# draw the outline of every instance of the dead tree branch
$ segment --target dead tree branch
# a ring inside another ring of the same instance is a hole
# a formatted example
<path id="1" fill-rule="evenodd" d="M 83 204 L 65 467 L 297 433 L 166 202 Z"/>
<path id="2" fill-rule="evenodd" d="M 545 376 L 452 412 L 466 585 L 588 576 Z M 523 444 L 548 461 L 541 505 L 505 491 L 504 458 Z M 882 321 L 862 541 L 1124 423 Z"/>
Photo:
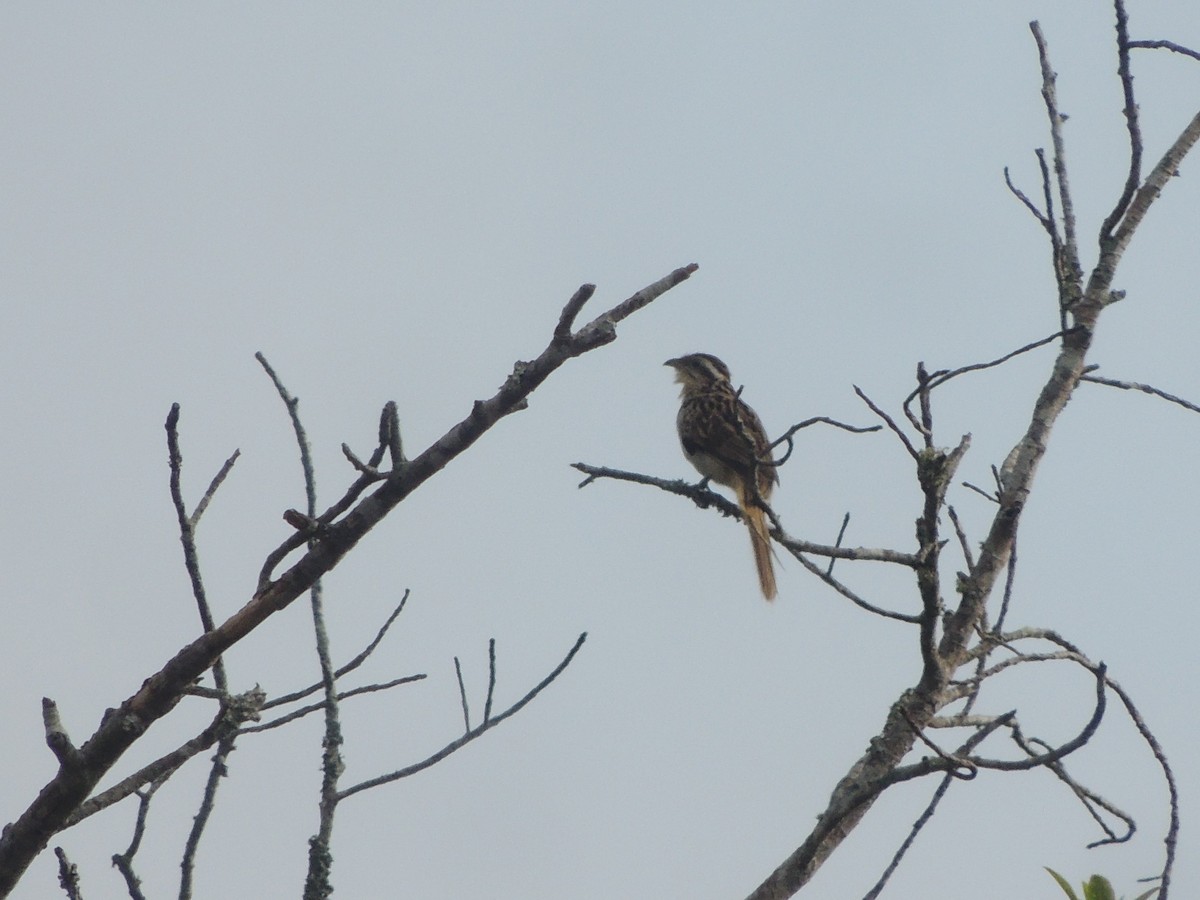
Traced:
<path id="1" fill-rule="evenodd" d="M 565 671 L 583 645 L 587 637 L 587 632 L 581 634 L 564 658 L 551 672 L 514 704 L 497 715 L 491 716 L 485 715 L 482 722 L 472 729 L 469 724 L 464 689 L 463 702 L 464 716 L 467 720 L 467 727 L 464 734 L 424 760 L 401 769 L 360 782 L 339 792 L 339 800 L 343 800 L 360 792 L 405 778 L 424 770 L 441 761 L 521 710 Z M 488 697 L 490 701 L 494 683 L 494 667 L 489 682 Z M 490 705 L 485 705 L 485 709 L 490 710 Z"/>
<path id="2" fill-rule="evenodd" d="M 564 309 L 548 345 L 533 361 L 518 363 L 495 395 L 486 401 L 476 401 L 468 415 L 411 462 L 394 472 L 335 521 L 328 509 L 319 519 L 324 528 L 319 538 L 281 575 L 274 577 L 274 568 L 292 551 L 300 548 L 309 538 L 293 536 L 269 556 L 254 594 L 244 607 L 188 645 L 143 683 L 139 690 L 105 715 L 93 735 L 79 748 L 78 757 L 62 765 L 27 808 L 0 836 L 0 896 L 7 896 L 33 860 L 93 791 L 103 776 L 152 724 L 173 709 L 190 685 L 226 651 L 277 611 L 284 609 L 338 563 L 377 523 L 416 489 L 474 444 L 476 440 L 503 418 L 526 405 L 528 396 L 567 361 L 614 341 L 618 323 L 690 277 L 698 269 L 694 264 L 678 269 L 629 297 L 575 331 L 570 330 L 583 303 L 573 298 Z"/>

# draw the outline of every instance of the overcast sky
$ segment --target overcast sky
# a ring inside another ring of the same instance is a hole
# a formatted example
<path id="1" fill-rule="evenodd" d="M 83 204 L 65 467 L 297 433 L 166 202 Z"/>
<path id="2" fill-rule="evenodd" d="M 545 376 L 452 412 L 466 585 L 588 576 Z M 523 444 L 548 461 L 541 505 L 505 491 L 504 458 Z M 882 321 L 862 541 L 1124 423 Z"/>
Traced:
<path id="1" fill-rule="evenodd" d="M 412 596 L 391 637 L 349 686 L 422 672 L 426 681 L 345 705 L 346 784 L 419 760 L 462 732 L 453 656 L 460 656 L 476 717 L 487 685 L 487 639 L 498 640 L 497 706 L 513 703 L 589 632 L 576 663 L 528 709 L 430 771 L 347 801 L 338 812 L 333 883 L 344 898 L 742 898 L 794 849 L 920 665 L 914 629 L 855 608 L 793 562 L 780 565 L 778 601 L 761 600 L 744 528 L 655 489 L 605 481 L 579 492 L 575 460 L 694 479 L 674 436 L 677 391 L 662 360 L 699 349 L 722 356 L 773 435 L 811 415 L 872 424 L 852 384 L 897 416 L 919 359 L 936 369 L 991 359 L 1057 330 L 1055 290 L 1044 232 L 1004 187 L 1003 168 L 1033 197 L 1041 194 L 1034 149 L 1049 144 L 1030 19 L 1041 20 L 1057 72 L 1085 263 L 1127 171 L 1110 6 L 1100 0 L 865 3 L 8 4 L 0 32 L 0 285 L 2 646 L 0 822 L 16 818 L 56 768 L 41 736 L 40 697 L 54 697 L 76 741 L 198 631 L 168 492 L 163 419 L 180 402 L 185 487 L 192 503 L 235 447 L 243 455 L 199 527 L 201 565 L 219 619 L 249 600 L 263 556 L 290 532 L 279 513 L 303 505 L 303 485 L 286 412 L 252 356 L 262 350 L 297 396 L 313 447 L 322 506 L 354 477 L 339 446 L 370 453 L 381 404 L 395 399 L 413 456 L 546 345 L 562 305 L 583 281 L 599 285 L 585 317 L 691 261 L 698 274 L 620 326 L 618 342 L 572 363 L 378 527 L 325 581 L 335 658 L 344 662 L 365 645 L 407 588 Z M 1056 627 L 1128 688 L 1176 769 L 1185 809 L 1174 897 L 1200 896 L 1195 552 L 1200 416 L 1143 395 L 1085 385 L 1061 418 L 1023 524 L 1011 624 Z M 1092 745 L 1069 761 L 1072 772 L 1139 820 L 1132 843 L 1088 852 L 1098 829 L 1050 774 L 987 775 L 955 787 L 894 878 L 887 897 L 1057 897 L 1047 864 L 1073 880 L 1103 871 L 1128 898 L 1161 866 L 1167 790 L 1150 754 L 1115 703 Z M 317 813 L 319 721 L 241 741 L 199 858 L 197 897 L 298 896 Z M 1198 400 L 1200 159 L 1192 158 L 1152 211 L 1115 281 L 1129 296 L 1103 315 L 1092 361 L 1105 373 Z M 893 437 L 807 429 L 782 474 L 774 506 L 793 535 L 829 543 L 849 510 L 848 544 L 911 549 L 920 503 L 910 460 Z M 938 443 L 974 438 L 959 475 L 984 487 L 1025 426 L 1052 349 L 948 386 L 934 398 Z M 935 787 L 932 780 L 891 789 L 802 895 L 839 900 L 867 892 Z M 277 615 L 226 658 L 233 687 L 283 694 L 317 678 L 306 602 Z M 1019 711 L 1027 733 L 1061 742 L 1088 719 L 1092 686 L 1079 670 L 1046 667 L 998 682 L 977 712 Z M 1200 106 L 1200 62 L 1141 50 L 1134 60 L 1150 164 Z M 138 870 L 151 897 L 177 892 L 179 854 L 207 769 L 203 755 L 156 797 Z M 60 836 L 91 898 L 123 895 L 109 856 L 126 848 L 135 810 L 126 803 Z M 1200 46 L 1200 7 L 1192 0 L 1129 0 L 1133 36 Z M 111 778 L 127 774 L 203 726 L 212 707 L 189 699 L 133 749 Z M 868 563 L 841 575 L 879 605 L 912 613 L 918 601 L 909 578 Z M 984 498 L 960 488 L 950 496 L 976 542 L 992 510 Z M 43 854 L 15 896 L 54 897 L 53 855 Z"/>

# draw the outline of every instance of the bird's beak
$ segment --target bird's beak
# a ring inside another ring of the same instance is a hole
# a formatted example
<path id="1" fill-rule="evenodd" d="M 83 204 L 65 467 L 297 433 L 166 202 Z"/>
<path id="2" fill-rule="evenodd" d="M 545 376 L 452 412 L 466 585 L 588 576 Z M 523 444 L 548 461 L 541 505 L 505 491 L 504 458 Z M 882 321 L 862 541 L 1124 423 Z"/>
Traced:
<path id="1" fill-rule="evenodd" d="M 664 365 L 668 366 L 677 367 L 678 363 L 680 362 L 680 358 L 673 358 L 666 361 Z"/>

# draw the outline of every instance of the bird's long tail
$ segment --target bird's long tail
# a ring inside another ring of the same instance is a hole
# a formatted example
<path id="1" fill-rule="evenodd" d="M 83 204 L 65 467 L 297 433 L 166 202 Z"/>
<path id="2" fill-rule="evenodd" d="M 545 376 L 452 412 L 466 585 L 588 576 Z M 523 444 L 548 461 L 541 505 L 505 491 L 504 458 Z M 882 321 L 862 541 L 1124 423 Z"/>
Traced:
<path id="1" fill-rule="evenodd" d="M 773 600 L 777 593 L 769 534 L 765 512 L 743 491 L 738 491 L 738 497 L 750 535 L 755 562 L 763 595 L 768 600 Z"/>

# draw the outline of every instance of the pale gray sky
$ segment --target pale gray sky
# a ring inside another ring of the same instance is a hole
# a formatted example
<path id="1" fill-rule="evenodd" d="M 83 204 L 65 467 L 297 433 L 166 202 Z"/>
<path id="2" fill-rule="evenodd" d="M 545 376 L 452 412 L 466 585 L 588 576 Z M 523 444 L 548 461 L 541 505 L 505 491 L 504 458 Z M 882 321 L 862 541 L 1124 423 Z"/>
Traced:
<path id="1" fill-rule="evenodd" d="M 895 414 L 919 359 L 938 369 L 992 358 L 1057 329 L 1045 235 L 1003 186 L 1004 165 L 1030 194 L 1040 194 L 1034 148 L 1048 144 L 1030 19 L 1040 18 L 1054 56 L 1086 261 L 1127 170 L 1109 4 L 1095 0 L 906 4 L 526 3 L 10 5 L 0 32 L 1 356 L 4 627 L 0 822 L 15 818 L 55 769 L 41 734 L 40 697 L 53 696 L 77 741 L 198 630 L 168 495 L 163 423 L 172 401 L 181 403 L 186 486 L 193 502 L 234 447 L 243 456 L 200 527 L 201 562 L 218 617 L 248 600 L 263 556 L 289 532 L 279 513 L 304 501 L 289 423 L 252 353 L 263 350 L 301 402 L 326 503 L 352 478 L 339 444 L 369 453 L 381 404 L 396 399 L 410 453 L 426 446 L 546 344 L 561 306 L 582 281 L 598 283 L 593 313 L 689 261 L 700 272 L 621 327 L 618 342 L 567 367 L 365 540 L 325 583 L 336 658 L 346 660 L 366 643 L 406 587 L 410 605 L 363 678 L 428 672 L 428 681 L 346 705 L 347 783 L 418 760 L 462 729 L 452 657 L 461 656 L 477 715 L 486 685 L 488 637 L 498 639 L 498 704 L 512 703 L 556 664 L 582 630 L 591 636 L 572 668 L 527 710 L 429 772 L 349 801 L 339 810 L 334 881 L 340 897 L 741 898 L 803 839 L 834 786 L 919 670 L 915 632 L 852 607 L 793 562 L 781 566 L 778 602 L 762 602 L 742 528 L 652 489 L 605 482 L 577 492 L 576 460 L 691 479 L 673 433 L 677 393 L 663 359 L 698 349 L 720 354 L 773 434 L 815 414 L 870 424 L 853 383 Z M 1013 624 L 1053 626 L 1078 643 L 1132 693 L 1177 770 L 1185 813 L 1175 897 L 1200 896 L 1194 817 L 1200 787 L 1194 570 L 1200 417 L 1148 397 L 1089 387 L 1075 397 L 1056 432 L 1022 530 Z M 1127 897 L 1160 866 L 1166 792 L 1152 759 L 1114 704 L 1093 745 L 1070 761 L 1074 771 L 1140 822 L 1131 844 L 1087 852 L 1098 831 L 1048 773 L 983 777 L 956 787 L 895 877 L 888 897 L 1058 897 L 1043 869 L 1108 874 Z M 197 897 L 297 896 L 316 819 L 319 722 L 241 743 L 200 857 Z M 1200 401 L 1195 345 L 1200 334 L 1200 160 L 1191 159 L 1149 218 L 1116 282 L 1129 297 L 1104 315 L 1093 359 L 1109 376 L 1139 380 Z M 793 535 L 829 542 L 849 509 L 849 543 L 910 549 L 919 503 L 909 460 L 891 437 L 809 429 L 783 472 L 775 506 Z M 1052 356 L 1046 350 L 937 394 L 939 442 L 975 436 L 960 475 L 982 485 L 1021 432 Z M 891 790 L 802 896 L 858 898 L 872 885 L 935 785 L 932 780 Z M 227 657 L 233 687 L 283 693 L 317 677 L 304 603 L 294 604 Z M 1020 710 L 1028 732 L 1063 740 L 1087 720 L 1091 685 L 1078 671 L 1049 671 L 1000 683 L 980 711 Z M 1200 105 L 1200 63 L 1143 51 L 1134 60 L 1151 163 Z M 206 767 L 200 758 L 157 796 L 139 868 L 149 895 L 169 896 Z M 134 808 L 124 805 L 60 836 L 93 898 L 123 894 L 108 857 L 126 847 Z M 1129 0 L 1133 35 L 1200 46 L 1200 7 L 1190 0 Z M 209 705 L 192 700 L 157 726 L 113 775 L 128 773 L 208 721 Z M 871 565 L 842 575 L 879 604 L 912 612 L 917 601 L 909 581 Z M 54 896 L 53 856 L 43 855 L 15 896 Z M 977 541 L 990 509 L 962 490 L 951 498 Z"/>

